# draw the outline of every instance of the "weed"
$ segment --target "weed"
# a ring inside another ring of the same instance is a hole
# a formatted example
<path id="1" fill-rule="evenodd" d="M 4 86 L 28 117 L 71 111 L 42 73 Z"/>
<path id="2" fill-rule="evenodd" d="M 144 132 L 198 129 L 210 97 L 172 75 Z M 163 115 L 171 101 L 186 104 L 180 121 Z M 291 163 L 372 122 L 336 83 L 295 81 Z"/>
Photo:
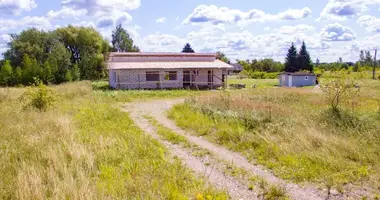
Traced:
<path id="1" fill-rule="evenodd" d="M 288 199 L 285 188 L 281 186 L 278 186 L 272 185 L 264 191 L 264 199 L 269 200 L 275 200 Z"/>
<path id="2" fill-rule="evenodd" d="M 28 88 L 28 89 L 22 97 L 21 100 L 25 102 L 25 107 L 31 107 L 36 108 L 40 111 L 45 111 L 50 107 L 51 107 L 56 103 L 57 99 L 57 94 L 55 90 L 45 85 L 40 81 L 36 79 L 36 84 L 33 86 Z"/>

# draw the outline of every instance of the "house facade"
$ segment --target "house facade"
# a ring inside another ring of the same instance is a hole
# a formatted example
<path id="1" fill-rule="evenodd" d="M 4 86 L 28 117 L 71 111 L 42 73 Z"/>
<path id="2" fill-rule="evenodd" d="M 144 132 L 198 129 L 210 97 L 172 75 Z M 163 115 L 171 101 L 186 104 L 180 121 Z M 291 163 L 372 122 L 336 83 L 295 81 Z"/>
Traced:
<path id="1" fill-rule="evenodd" d="M 216 59 L 216 54 L 184 53 L 110 53 L 107 65 L 109 72 L 109 83 L 112 88 L 119 89 L 161 89 L 184 88 L 216 88 L 224 86 L 227 80 L 227 71 L 231 66 L 223 62 Z"/>
<path id="2" fill-rule="evenodd" d="M 280 87 L 297 87 L 312 86 L 316 85 L 317 80 L 317 76 L 313 73 L 284 73 L 279 75 L 279 82 Z"/>

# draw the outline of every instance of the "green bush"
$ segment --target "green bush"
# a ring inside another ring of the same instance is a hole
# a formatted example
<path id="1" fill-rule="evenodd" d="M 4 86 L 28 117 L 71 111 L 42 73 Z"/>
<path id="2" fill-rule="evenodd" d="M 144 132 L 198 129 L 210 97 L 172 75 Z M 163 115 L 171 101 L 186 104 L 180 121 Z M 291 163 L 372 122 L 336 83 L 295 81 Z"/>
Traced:
<path id="1" fill-rule="evenodd" d="M 40 111 L 46 111 L 48 108 L 53 106 L 57 100 L 56 96 L 57 96 L 55 89 L 48 87 L 42 83 L 43 82 L 35 78 L 35 83 L 33 86 L 29 87 L 27 91 L 23 94 L 21 98 L 25 103 L 25 108 L 32 107 L 32 108 L 36 108 Z"/>
<path id="2" fill-rule="evenodd" d="M 250 72 L 249 74 L 249 78 L 256 79 L 277 79 L 279 74 L 281 73 L 275 72 L 270 72 L 272 73 L 266 72 Z"/>

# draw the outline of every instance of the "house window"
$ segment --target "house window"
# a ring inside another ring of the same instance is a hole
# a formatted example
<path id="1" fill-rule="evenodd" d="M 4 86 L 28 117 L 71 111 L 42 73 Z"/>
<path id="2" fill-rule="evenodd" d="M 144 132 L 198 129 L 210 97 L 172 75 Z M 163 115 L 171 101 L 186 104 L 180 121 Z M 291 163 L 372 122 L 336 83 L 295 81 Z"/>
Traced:
<path id="1" fill-rule="evenodd" d="M 146 74 L 146 81 L 159 81 L 160 77 L 159 79 L 160 75 L 159 77 L 159 71 L 147 71 Z"/>
<path id="2" fill-rule="evenodd" d="M 305 80 L 308 80 L 308 76 L 305 76 Z"/>
<path id="3" fill-rule="evenodd" d="M 175 71 L 167 71 L 166 70 L 164 79 L 169 81 L 173 81 L 177 80 L 177 72 Z"/>

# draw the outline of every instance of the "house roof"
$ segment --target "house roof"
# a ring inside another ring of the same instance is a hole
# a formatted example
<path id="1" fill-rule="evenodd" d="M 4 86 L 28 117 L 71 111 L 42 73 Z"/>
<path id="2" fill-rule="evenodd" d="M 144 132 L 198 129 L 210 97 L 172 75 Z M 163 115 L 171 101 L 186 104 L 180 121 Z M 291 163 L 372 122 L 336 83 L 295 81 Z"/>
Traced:
<path id="1" fill-rule="evenodd" d="M 238 63 L 235 63 L 230 65 L 234 67 L 230 70 L 239 71 L 243 71 L 243 66 Z"/>
<path id="2" fill-rule="evenodd" d="M 109 54 L 110 57 L 134 57 L 138 56 L 149 57 L 149 56 L 156 57 L 215 57 L 216 59 L 216 54 L 214 53 L 178 53 L 166 52 L 162 53 L 158 52 L 114 52 Z"/>
<path id="3" fill-rule="evenodd" d="M 295 73 L 283 73 L 280 75 L 284 75 L 299 76 L 317 76 L 313 73 L 300 73 L 302 72 L 298 73 L 297 72 Z"/>
<path id="4" fill-rule="evenodd" d="M 108 69 L 173 69 L 194 68 L 208 68 L 223 69 L 232 68 L 232 66 L 223 62 L 219 60 L 214 60 L 216 61 L 204 61 L 198 62 L 200 61 L 194 61 L 186 62 L 182 61 L 162 62 L 153 62 L 149 61 L 145 62 L 112 62 L 108 63 Z"/>

